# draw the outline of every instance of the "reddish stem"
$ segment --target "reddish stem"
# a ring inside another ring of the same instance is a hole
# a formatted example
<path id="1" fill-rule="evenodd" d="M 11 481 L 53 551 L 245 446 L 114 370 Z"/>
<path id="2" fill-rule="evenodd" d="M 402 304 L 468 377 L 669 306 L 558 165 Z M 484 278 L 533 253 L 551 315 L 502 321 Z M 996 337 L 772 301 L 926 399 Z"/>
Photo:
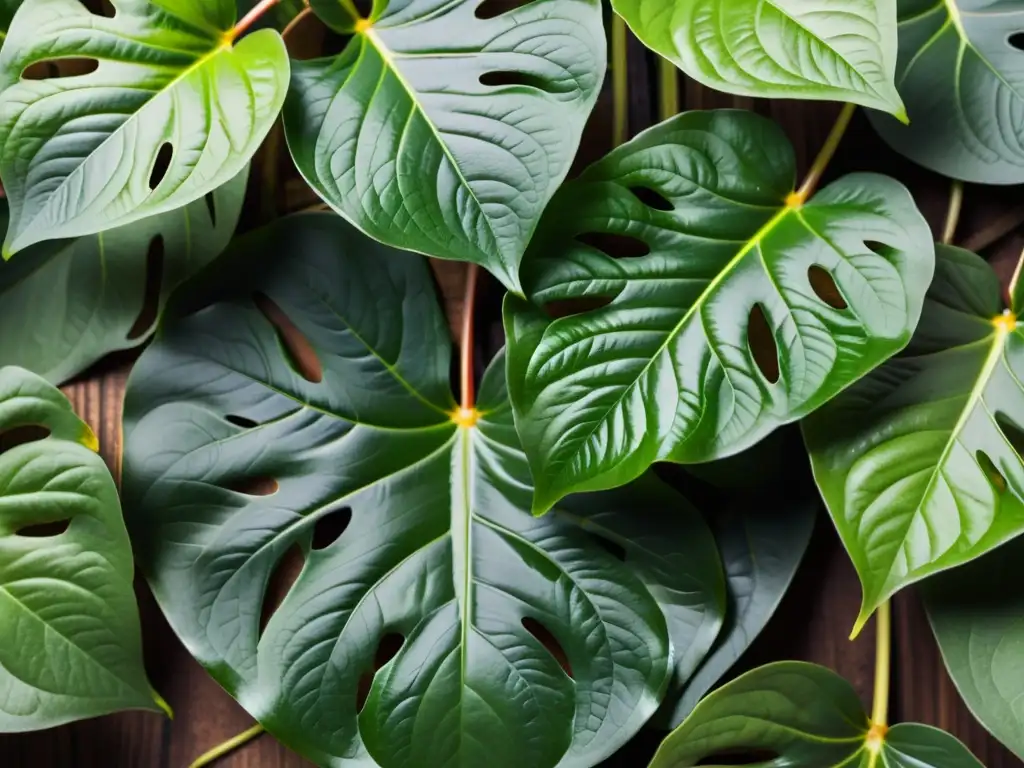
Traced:
<path id="1" fill-rule="evenodd" d="M 271 8 L 280 2 L 280 0 L 260 0 L 235 26 L 229 34 L 228 38 L 232 41 L 237 39 L 263 15 Z"/>
<path id="2" fill-rule="evenodd" d="M 477 279 L 479 268 L 475 263 L 468 265 L 463 307 L 462 330 L 460 349 L 461 391 L 461 408 L 463 413 L 467 413 L 475 407 L 475 397 L 473 372 L 473 358 L 474 312 L 476 293 Z"/>
<path id="3" fill-rule="evenodd" d="M 288 37 L 294 30 L 306 17 L 312 13 L 312 8 L 307 5 L 287 24 L 282 33 L 282 38 L 287 40 Z"/>

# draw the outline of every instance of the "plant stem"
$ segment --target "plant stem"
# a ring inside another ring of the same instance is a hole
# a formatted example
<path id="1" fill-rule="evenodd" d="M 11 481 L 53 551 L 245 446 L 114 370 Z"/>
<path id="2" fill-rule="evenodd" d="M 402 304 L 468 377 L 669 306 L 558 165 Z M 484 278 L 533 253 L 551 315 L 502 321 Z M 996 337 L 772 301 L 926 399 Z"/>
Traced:
<path id="1" fill-rule="evenodd" d="M 256 725 L 251 728 L 224 742 L 205 753 L 192 763 L 189 768 L 202 768 L 212 764 L 219 759 L 263 734 L 265 730 L 262 725 Z"/>
<path id="2" fill-rule="evenodd" d="M 460 348 L 461 402 L 460 406 L 463 414 L 469 414 L 475 408 L 474 374 L 473 366 L 474 354 L 474 311 L 479 268 L 477 264 L 469 263 L 467 270 L 466 285 L 463 305 L 462 330 Z"/>
<path id="3" fill-rule="evenodd" d="M 613 84 L 613 134 L 612 138 L 613 146 L 617 147 L 626 141 L 628 134 L 628 71 L 627 34 L 625 21 L 617 14 L 612 14 L 611 53 L 611 64 Z"/>
<path id="4" fill-rule="evenodd" d="M 962 206 L 963 198 L 963 183 L 955 179 L 951 185 L 950 198 L 941 238 L 943 244 L 952 244 L 958 223 Z"/>
<path id="5" fill-rule="evenodd" d="M 891 603 L 887 600 L 878 609 L 876 615 L 876 652 L 873 702 L 871 716 L 872 726 L 887 726 L 890 684 L 891 664 Z"/>
<path id="6" fill-rule="evenodd" d="M 271 8 L 277 4 L 280 0 L 260 0 L 235 26 L 227 35 L 227 39 L 232 42 L 238 38 L 262 16 Z"/>
<path id="7" fill-rule="evenodd" d="M 659 70 L 660 86 L 660 118 L 663 122 L 679 113 L 678 86 L 678 71 L 674 64 L 665 58 L 661 58 Z"/>
<path id="8" fill-rule="evenodd" d="M 282 38 L 286 40 L 291 32 L 309 15 L 312 13 L 312 8 L 307 4 L 285 27 L 282 33 Z"/>
<path id="9" fill-rule="evenodd" d="M 849 103 L 845 103 L 822 148 L 813 163 L 808 173 L 796 194 L 799 203 L 803 203 L 813 194 L 825 171 L 836 151 L 856 109 L 856 105 Z"/>

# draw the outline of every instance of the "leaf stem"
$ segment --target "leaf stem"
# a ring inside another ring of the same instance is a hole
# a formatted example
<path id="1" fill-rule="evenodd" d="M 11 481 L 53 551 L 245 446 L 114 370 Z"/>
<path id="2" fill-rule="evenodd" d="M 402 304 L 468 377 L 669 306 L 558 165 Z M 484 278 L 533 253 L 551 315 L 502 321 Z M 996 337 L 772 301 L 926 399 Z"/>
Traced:
<path id="1" fill-rule="evenodd" d="M 289 34 L 293 32 L 296 27 L 308 16 L 313 12 L 311 7 L 307 4 L 285 27 L 281 34 L 283 39 L 287 40 Z"/>
<path id="2" fill-rule="evenodd" d="M 473 368 L 474 328 L 474 313 L 479 268 L 477 264 L 469 263 L 467 273 L 464 300 L 462 310 L 462 329 L 460 347 L 461 399 L 460 407 L 463 414 L 469 414 L 475 408 L 474 374 Z"/>
<path id="3" fill-rule="evenodd" d="M 885 601 L 878 609 L 876 613 L 876 651 L 873 702 L 871 716 L 872 726 L 887 726 L 890 685 L 891 665 L 891 602 Z"/>
<path id="4" fill-rule="evenodd" d="M 280 2 L 280 0 L 260 0 L 228 33 L 226 37 L 230 43 L 237 39 L 262 16 L 271 8 Z"/>
<path id="5" fill-rule="evenodd" d="M 202 755 L 191 764 L 188 768 L 203 768 L 213 763 L 226 755 L 251 741 L 264 733 L 265 729 L 262 725 L 258 724 L 220 744 Z"/>
<path id="6" fill-rule="evenodd" d="M 662 121 L 667 120 L 679 113 L 678 84 L 678 70 L 673 63 L 662 57 L 659 62 L 660 104 L 660 117 Z"/>
<path id="7" fill-rule="evenodd" d="M 628 74 L 627 29 L 624 19 L 613 12 L 612 17 L 611 52 L 611 63 L 613 86 L 613 132 L 612 141 L 614 148 L 626 142 L 628 134 Z"/>
<path id="8" fill-rule="evenodd" d="M 962 206 L 964 189 L 962 181 L 954 180 L 951 185 L 950 196 L 947 212 L 940 241 L 944 244 L 952 244 L 958 224 Z"/>
<path id="9" fill-rule="evenodd" d="M 829 163 L 833 157 L 842 139 L 856 109 L 856 105 L 851 103 L 845 103 L 824 144 L 819 152 L 802 184 L 796 194 L 799 204 L 805 202 L 814 192 Z"/>

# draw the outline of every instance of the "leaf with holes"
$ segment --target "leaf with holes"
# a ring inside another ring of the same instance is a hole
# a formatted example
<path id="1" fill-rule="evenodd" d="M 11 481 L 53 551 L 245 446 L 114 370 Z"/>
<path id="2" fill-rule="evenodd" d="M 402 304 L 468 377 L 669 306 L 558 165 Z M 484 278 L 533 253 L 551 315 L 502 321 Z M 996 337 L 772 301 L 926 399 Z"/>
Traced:
<path id="1" fill-rule="evenodd" d="M 899 724 L 889 728 L 872 726 L 855 689 L 845 680 L 824 667 L 802 662 L 777 662 L 749 672 L 705 698 L 681 726 L 665 739 L 649 768 L 683 768 L 718 765 L 714 757 L 729 755 L 728 765 L 766 766 L 783 764 L 789 768 L 855 768 L 874 768 L 877 764 L 886 768 L 983 768 L 982 764 L 953 736 L 927 725 Z"/>
<path id="2" fill-rule="evenodd" d="M 103 233 L 65 241 L 38 244 L 10 262 L 0 262 L 0 363 L 22 366 L 57 384 L 68 380 L 110 352 L 136 347 L 149 337 L 171 290 L 218 255 L 233 236 L 241 209 L 248 175 L 245 171 L 229 183 L 188 206 Z M 6 219 L 6 204 L 0 200 L 0 221 Z"/>
<path id="3" fill-rule="evenodd" d="M 703 84 L 728 93 L 769 98 L 797 98 L 847 101 L 890 112 L 905 120 L 904 107 L 893 83 L 897 54 L 896 0 L 687 0 L 612 0 L 613 7 L 642 42 Z"/>
<path id="4" fill-rule="evenodd" d="M 961 249 L 939 246 L 935 278 L 929 290 L 920 325 L 905 353 L 894 358 L 803 423 L 815 477 L 863 586 L 863 603 L 857 631 L 877 606 L 901 588 L 937 572 L 965 563 L 1024 532 L 1024 467 L 1020 453 L 1024 448 L 1024 385 L 1024 338 L 1013 317 L 1020 303 L 1004 314 L 998 278 L 980 257 Z"/>
<path id="5" fill-rule="evenodd" d="M 449 388 L 450 345 L 426 264 L 364 238 L 334 214 L 307 214 L 282 220 L 244 240 L 217 265 L 230 277 L 228 298 L 190 313 L 174 301 L 156 337 L 131 374 L 125 404 L 124 494 L 140 562 L 170 623 L 196 657 L 274 735 L 319 765 L 375 764 L 385 768 L 466 765 L 525 768 L 596 764 L 626 742 L 652 713 L 669 685 L 698 664 L 720 623 L 724 585 L 710 532 L 694 510 L 650 485 L 632 488 L 629 504 L 614 495 L 577 498 L 540 521 L 528 513 L 532 490 L 503 387 L 503 360 L 491 366 L 482 383 L 478 412 L 458 413 Z M 305 560 L 290 589 L 282 588 L 290 552 Z M 202 289 L 180 292 L 190 306 L 203 305 Z"/>
<path id="6" fill-rule="evenodd" d="M 1024 182 L 1024 0 L 899 0 L 899 59 L 895 78 L 912 122 L 907 127 L 884 115 L 872 114 L 871 119 L 882 138 L 901 154 L 928 168 L 948 176 L 972 182 L 992 184 L 1019 184 Z"/>
<path id="7" fill-rule="evenodd" d="M 114 0 L 114 18 L 94 15 L 77 0 L 29 0 L 18 11 L 0 55 L 0 172 L 10 203 L 10 224 L 4 248 L 5 257 L 40 241 L 90 235 L 184 206 L 238 176 L 277 118 L 288 86 L 289 64 L 283 41 L 275 30 L 259 30 L 233 44 L 230 31 L 235 17 L 235 0 L 179 0 L 157 3 L 146 0 Z"/>
<path id="8" fill-rule="evenodd" d="M 934 266 L 930 230 L 904 187 L 889 178 L 859 173 L 838 180 L 801 205 L 793 193 L 793 150 L 776 124 L 749 112 L 727 110 L 684 113 L 643 133 L 593 165 L 561 189 L 545 215 L 521 272 L 531 303 L 512 295 L 505 300 L 509 387 L 516 420 L 537 488 L 534 511 L 543 512 L 568 493 L 614 487 L 637 477 L 654 461 L 704 462 L 742 451 L 782 424 L 801 418 L 903 347 L 911 337 Z"/>
<path id="9" fill-rule="evenodd" d="M 534 0 L 501 13 L 501 0 L 419 0 L 376 4 L 370 20 L 356 22 L 347 2 L 312 0 L 313 10 L 337 31 L 357 33 L 339 56 L 294 64 L 291 88 L 284 115 L 288 144 L 299 171 L 324 200 L 363 231 L 384 243 L 437 257 L 481 263 L 512 291 L 520 291 L 518 265 L 543 209 L 567 173 L 604 76 L 606 55 L 600 3 L 596 0 Z"/>
<path id="10" fill-rule="evenodd" d="M 142 666 L 140 623 L 132 585 L 132 554 L 122 519 L 115 485 L 101 458 L 94 451 L 98 442 L 89 427 L 78 419 L 62 394 L 39 377 L 18 367 L 0 367 L 0 732 L 36 730 L 125 709 L 158 709 Z"/>

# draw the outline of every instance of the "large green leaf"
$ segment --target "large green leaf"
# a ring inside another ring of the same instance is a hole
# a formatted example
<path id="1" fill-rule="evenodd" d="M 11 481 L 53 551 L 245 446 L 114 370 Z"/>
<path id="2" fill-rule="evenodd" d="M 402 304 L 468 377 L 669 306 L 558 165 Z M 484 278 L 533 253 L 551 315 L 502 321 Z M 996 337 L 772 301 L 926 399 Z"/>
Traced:
<path id="1" fill-rule="evenodd" d="M 289 65 L 283 42 L 275 30 L 260 30 L 232 44 L 230 32 L 235 18 L 235 0 L 114 0 L 114 18 L 93 15 L 77 0 L 26 0 L 16 15 L 0 57 L 0 172 L 11 206 L 11 220 L 3 253 L 8 256 L 37 242 L 93 234 L 174 209 L 198 199 L 239 175 L 269 130 L 282 105 L 288 85 Z M 97 61 L 98 67 L 92 73 L 62 76 L 57 64 L 66 59 Z M 53 63 L 58 75 L 36 80 L 23 77 L 25 70 L 42 68 Z"/>
<path id="2" fill-rule="evenodd" d="M 704 85 L 730 93 L 770 98 L 797 98 L 847 101 L 890 112 L 905 120 L 904 108 L 893 82 L 897 56 L 896 0 L 686 0 L 613 0 L 612 5 L 640 40 Z"/>
<path id="3" fill-rule="evenodd" d="M 536 0 L 501 14 L 480 18 L 477 0 L 379 0 L 369 20 L 355 24 L 357 34 L 339 56 L 294 64 L 291 90 L 284 114 L 288 143 L 297 167 L 309 183 L 332 207 L 372 237 L 390 245 L 439 257 L 480 263 L 512 290 L 519 292 L 518 265 L 543 210 L 568 171 L 604 76 L 606 52 L 599 0 Z M 313 0 L 315 12 L 338 30 L 352 31 L 355 19 L 338 0 Z"/>
<path id="4" fill-rule="evenodd" d="M 54 383 L 62 383 L 110 352 L 132 348 L 144 342 L 154 330 L 156 317 L 173 288 L 218 255 L 231 239 L 241 210 L 248 174 L 244 171 L 237 178 L 193 204 L 107 232 L 65 241 L 38 244 L 10 262 L 0 262 L 0 365 L 14 364 L 31 370 Z M 6 204 L 0 201 L 0 227 L 6 223 Z"/>
<path id="5" fill-rule="evenodd" d="M 0 367 L 0 446 L 14 446 L 0 452 L 0 732 L 35 730 L 128 708 L 157 709 L 142 665 L 140 624 L 132 584 L 132 553 L 122 519 L 115 485 L 101 458 L 94 451 L 97 437 L 76 416 L 61 393 L 36 375 L 16 367 Z"/>
<path id="6" fill-rule="evenodd" d="M 523 282 L 532 303 L 511 295 L 505 302 L 509 386 L 517 424 L 538 487 L 533 509 L 541 513 L 567 493 L 613 487 L 636 478 L 654 461 L 703 462 L 742 451 L 779 426 L 806 415 L 900 349 L 909 341 L 934 266 L 930 231 L 906 190 L 890 178 L 865 174 L 846 176 L 801 205 L 793 195 L 794 162 L 792 148 L 777 125 L 750 112 L 728 110 L 684 113 L 645 132 L 608 155 L 561 189 L 546 213 L 523 267 Z M 584 301 L 592 304 L 554 320 L 542 307 Z"/>
<path id="7" fill-rule="evenodd" d="M 217 266 L 230 275 L 231 295 L 190 315 L 172 305 L 160 331 L 131 374 L 125 405 L 125 503 L 140 562 L 171 625 L 211 674 L 278 738 L 321 765 L 550 767 L 594 765 L 620 747 L 654 711 L 672 679 L 688 675 L 712 640 L 708 616 L 721 615 L 722 577 L 710 533 L 698 514 L 645 483 L 625 506 L 617 496 L 581 497 L 541 520 L 529 514 L 532 487 L 503 389 L 503 360 L 492 365 L 481 386 L 479 412 L 458 413 L 449 390 L 449 341 L 424 260 L 406 257 L 363 237 L 333 214 L 309 214 L 284 220 L 246 239 Z M 306 558 L 302 572 L 263 630 L 260 621 L 269 581 L 286 552 L 297 545 Z M 322 538 L 333 522 L 345 530 L 333 544 Z M 201 289 L 184 296 L 191 306 L 205 303 Z"/>
<path id="8" fill-rule="evenodd" d="M 917 724 L 899 724 L 889 728 L 872 728 L 858 696 L 848 682 L 824 667 L 800 662 L 779 662 L 755 669 L 708 696 L 663 743 L 651 764 L 651 768 L 688 768 L 699 764 L 715 768 L 714 756 L 753 753 L 761 755 L 741 764 L 730 758 L 727 765 L 802 768 L 984 768 L 959 740 L 937 729 Z M 775 759 L 764 761 L 764 753 L 771 753 Z"/>
<path id="9" fill-rule="evenodd" d="M 804 422 L 803 428 L 817 482 L 860 577 L 864 595 L 858 630 L 877 606 L 901 588 L 934 573 L 967 562 L 1024 531 L 1024 465 L 1018 452 L 1022 444 L 1018 436 L 1024 421 L 1024 340 L 1012 313 L 1003 314 L 998 277 L 980 257 L 958 248 L 939 246 L 935 274 L 915 336 L 905 352 L 871 374 Z"/>
<path id="10" fill-rule="evenodd" d="M 1024 3 L 1020 0 L 899 0 L 899 56 L 896 81 L 912 122 L 907 127 L 881 114 L 872 114 L 872 120 L 879 133 L 893 148 L 916 162 L 945 175 L 973 182 L 996 184 L 1018 184 L 1024 182 L 1024 52 L 1019 38 L 1024 31 Z"/>

